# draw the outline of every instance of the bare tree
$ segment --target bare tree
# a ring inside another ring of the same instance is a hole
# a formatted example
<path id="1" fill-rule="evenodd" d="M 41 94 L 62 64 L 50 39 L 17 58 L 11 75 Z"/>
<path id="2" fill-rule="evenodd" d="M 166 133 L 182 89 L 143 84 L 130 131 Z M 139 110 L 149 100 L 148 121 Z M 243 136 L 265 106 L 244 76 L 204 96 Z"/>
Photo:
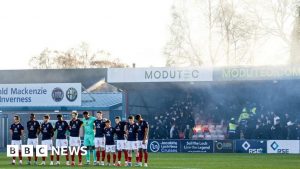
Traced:
<path id="1" fill-rule="evenodd" d="M 192 37 L 191 30 L 190 30 L 188 21 L 186 17 L 185 10 L 185 8 L 179 8 L 174 5 L 172 8 L 172 17 L 173 21 L 169 29 L 170 31 L 170 39 L 167 43 L 165 47 L 164 52 L 165 55 L 167 60 L 166 65 L 169 66 L 199 66 L 203 63 L 199 49 L 194 44 Z"/>
<path id="2" fill-rule="evenodd" d="M 172 10 L 173 21 L 170 27 L 171 38 L 169 42 L 167 43 L 165 53 L 168 62 L 172 61 L 171 57 L 177 63 L 180 61 L 187 62 L 192 65 L 200 65 L 205 64 L 204 60 L 209 60 L 212 65 L 217 64 L 221 60 L 225 60 L 226 65 L 231 65 L 250 64 L 253 62 L 251 49 L 253 49 L 258 38 L 259 26 L 260 22 L 254 10 L 248 10 L 244 11 L 239 9 L 242 4 L 244 8 L 249 4 L 243 1 L 233 0 L 224 0 L 214 1 L 209 0 L 205 1 L 193 1 L 193 5 L 195 9 L 193 12 L 191 7 L 186 10 L 184 5 L 188 2 L 176 3 Z M 190 21 L 195 23 L 195 17 L 187 15 L 188 12 L 202 14 L 202 16 L 198 15 L 198 21 L 202 20 L 201 25 L 206 25 L 207 39 L 201 39 L 202 42 L 199 43 L 199 38 L 198 34 L 203 34 L 200 29 L 194 29 L 190 27 Z M 192 64 L 194 60 L 198 60 L 200 64 Z M 207 53 L 202 53 L 202 51 L 207 51 Z M 184 59 L 182 58 L 190 58 L 190 60 Z M 225 59 L 221 57 L 225 55 Z M 170 66 L 170 62 L 166 64 Z M 200 48 L 201 50 L 201 56 L 200 53 Z"/>
<path id="3" fill-rule="evenodd" d="M 72 48 L 65 51 L 50 50 L 47 48 L 41 52 L 41 54 L 37 56 L 32 57 L 29 62 L 30 66 L 37 69 L 43 69 L 56 68 L 60 69 L 65 68 L 98 68 L 121 67 L 127 67 L 127 65 L 123 63 L 118 59 L 113 59 L 113 58 L 110 53 L 102 50 L 94 53 L 92 52 L 91 51 L 88 44 L 84 42 L 83 42 L 76 48 Z"/>
<path id="4" fill-rule="evenodd" d="M 291 35 L 291 48 L 290 53 L 291 51 L 290 58 L 290 64 L 299 65 L 300 65 L 300 6 L 298 6 L 297 9 L 297 17 L 295 18 L 293 31 Z"/>
<path id="5" fill-rule="evenodd" d="M 50 57 L 51 53 L 51 51 L 47 48 L 43 50 L 40 54 L 40 55 L 32 57 L 29 62 L 29 65 L 34 68 L 47 69 L 52 67 L 53 65 L 53 63 Z"/>

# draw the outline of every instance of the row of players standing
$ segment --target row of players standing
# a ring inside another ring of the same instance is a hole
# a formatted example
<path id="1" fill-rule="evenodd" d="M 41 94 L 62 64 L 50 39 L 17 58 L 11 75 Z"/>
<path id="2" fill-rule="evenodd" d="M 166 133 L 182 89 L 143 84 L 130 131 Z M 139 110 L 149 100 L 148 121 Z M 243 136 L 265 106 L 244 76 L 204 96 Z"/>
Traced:
<path id="1" fill-rule="evenodd" d="M 144 154 L 144 166 L 147 167 L 148 155 L 147 149 L 149 126 L 147 122 L 142 119 L 141 115 L 131 116 L 128 117 L 128 122 L 122 121 L 119 116 L 115 117 L 116 126 L 112 128 L 110 120 L 102 119 L 102 113 L 100 110 L 97 114 L 97 118 L 90 116 L 88 112 L 83 112 L 83 120 L 78 119 L 78 112 L 72 112 L 72 120 L 70 120 L 69 125 L 62 117 L 62 115 L 57 115 L 58 120 L 53 127 L 49 121 L 51 116 L 45 115 L 43 119 L 43 123 L 40 125 L 38 121 L 35 120 L 35 115 L 31 113 L 30 119 L 27 123 L 28 135 L 27 145 L 33 145 L 35 148 L 38 143 L 38 135 L 42 133 L 42 145 L 47 145 L 49 151 L 51 149 L 53 144 L 52 142 L 55 130 L 57 131 L 56 142 L 56 147 L 59 148 L 68 146 L 66 132 L 70 131 L 69 144 L 70 147 L 81 147 L 80 133 L 80 129 L 83 128 L 84 134 L 84 144 L 87 148 L 86 163 L 88 166 L 90 163 L 90 157 L 92 152 L 94 160 L 94 165 L 104 165 L 105 156 L 107 159 L 107 165 L 111 165 L 110 161 L 110 157 L 113 156 L 113 165 L 117 166 L 121 166 L 121 160 L 122 152 L 124 152 L 125 166 L 131 166 L 132 151 L 136 152 L 136 166 L 142 166 L 142 160 Z M 14 122 L 10 127 L 12 138 L 12 145 L 22 145 L 21 137 L 24 135 L 24 127 L 21 125 L 19 116 L 14 116 Z M 78 155 L 79 161 L 78 165 L 82 165 L 82 156 L 80 150 Z M 71 153 L 71 165 L 75 165 L 75 155 Z M 56 164 L 60 165 L 60 156 L 56 154 Z M 53 161 L 54 157 L 51 153 L 50 158 L 50 165 L 54 165 Z M 68 154 L 66 157 L 66 165 L 70 165 Z M 21 152 L 19 152 L 19 157 L 20 161 L 19 164 L 22 164 L 22 159 Z M 45 157 L 42 157 L 42 161 L 41 165 L 45 165 Z M 28 157 L 28 164 L 31 165 L 31 157 Z M 114 138 L 115 134 L 117 137 L 116 146 Z M 34 164 L 37 165 L 37 158 L 36 155 Z M 15 164 L 15 158 L 13 158 L 12 164 Z M 116 158 L 118 154 L 118 161 L 116 164 Z M 133 120 L 136 119 L 137 123 Z M 100 162 L 100 156 L 102 157 Z"/>

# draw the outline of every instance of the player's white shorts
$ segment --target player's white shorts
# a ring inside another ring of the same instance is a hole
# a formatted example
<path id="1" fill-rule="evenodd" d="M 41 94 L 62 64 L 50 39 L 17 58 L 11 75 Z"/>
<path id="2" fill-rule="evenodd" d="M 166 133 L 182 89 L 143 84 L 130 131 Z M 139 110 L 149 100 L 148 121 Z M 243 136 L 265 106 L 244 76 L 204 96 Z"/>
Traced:
<path id="1" fill-rule="evenodd" d="M 38 146 L 38 138 L 28 138 L 27 141 L 27 145 L 33 145 L 33 146 L 35 149 L 37 144 Z"/>
<path id="2" fill-rule="evenodd" d="M 52 150 L 53 143 L 52 140 L 42 140 L 41 145 L 46 145 L 48 150 Z"/>
<path id="3" fill-rule="evenodd" d="M 114 154 L 116 147 L 116 145 L 106 145 L 105 147 L 105 151 L 108 152 L 113 152 Z"/>
<path id="4" fill-rule="evenodd" d="M 11 140 L 11 145 L 18 145 L 19 146 L 19 150 L 20 148 L 21 150 L 22 140 Z"/>
<path id="5" fill-rule="evenodd" d="M 138 149 L 137 142 L 138 141 L 127 141 L 126 145 L 126 149 L 129 150 L 137 150 Z"/>
<path id="6" fill-rule="evenodd" d="M 56 147 L 58 148 L 63 147 L 67 147 L 68 145 L 68 143 L 67 139 L 56 139 Z"/>
<path id="7" fill-rule="evenodd" d="M 124 140 L 117 140 L 117 150 L 123 150 L 127 149 L 127 144 L 126 146 L 127 143 L 126 142 L 128 141 Z"/>
<path id="8" fill-rule="evenodd" d="M 145 144 L 143 144 L 143 141 L 139 140 L 138 142 L 137 140 L 138 148 L 139 149 L 147 149 L 148 141 L 149 140 L 145 140 Z"/>
<path id="9" fill-rule="evenodd" d="M 95 145 L 96 148 L 102 147 L 100 148 L 105 148 L 105 137 L 95 137 L 94 141 Z"/>
<path id="10" fill-rule="evenodd" d="M 81 142 L 80 137 L 71 137 L 70 135 L 69 140 L 69 146 L 76 147 L 80 147 L 81 146 Z"/>

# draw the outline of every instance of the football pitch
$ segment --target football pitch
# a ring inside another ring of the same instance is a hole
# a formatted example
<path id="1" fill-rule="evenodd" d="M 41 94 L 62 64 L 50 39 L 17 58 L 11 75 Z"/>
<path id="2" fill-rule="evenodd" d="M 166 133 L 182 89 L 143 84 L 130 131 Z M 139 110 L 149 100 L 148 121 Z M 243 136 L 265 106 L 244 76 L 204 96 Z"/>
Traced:
<path id="1" fill-rule="evenodd" d="M 159 169 L 300 169 L 300 155 L 294 155 L 272 154 L 199 154 L 193 153 L 195 154 L 163 153 L 150 153 L 149 156 L 148 168 Z M 21 166 L 18 165 L 14 166 L 10 165 L 11 159 L 6 157 L 7 154 L 1 153 L 0 158 L 0 169 L 19 168 L 58 168 L 64 169 L 67 168 L 78 168 L 78 166 L 73 167 L 69 166 L 65 166 L 64 157 L 61 157 L 61 166 L 49 166 L 49 160 L 46 166 L 26 166 L 27 159 L 25 157 L 23 160 L 23 165 Z M 118 167 L 98 166 L 94 166 L 82 166 L 79 168 L 130 168 L 128 167 Z M 131 168 L 137 168 L 136 166 Z M 144 168 L 143 166 L 138 168 Z"/>

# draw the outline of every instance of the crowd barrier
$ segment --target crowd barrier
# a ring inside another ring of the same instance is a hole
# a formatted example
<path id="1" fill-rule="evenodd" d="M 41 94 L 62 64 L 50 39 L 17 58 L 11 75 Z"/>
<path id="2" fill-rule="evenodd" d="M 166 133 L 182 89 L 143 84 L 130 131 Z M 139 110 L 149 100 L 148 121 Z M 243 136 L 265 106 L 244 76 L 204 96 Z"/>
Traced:
<path id="1" fill-rule="evenodd" d="M 155 153 L 245 153 L 256 154 L 265 153 L 272 154 L 276 153 L 287 154 L 300 154 L 300 140 L 220 140 L 216 141 L 208 140 L 163 140 L 154 139 L 156 140 L 149 140 L 148 145 L 148 151 Z"/>

